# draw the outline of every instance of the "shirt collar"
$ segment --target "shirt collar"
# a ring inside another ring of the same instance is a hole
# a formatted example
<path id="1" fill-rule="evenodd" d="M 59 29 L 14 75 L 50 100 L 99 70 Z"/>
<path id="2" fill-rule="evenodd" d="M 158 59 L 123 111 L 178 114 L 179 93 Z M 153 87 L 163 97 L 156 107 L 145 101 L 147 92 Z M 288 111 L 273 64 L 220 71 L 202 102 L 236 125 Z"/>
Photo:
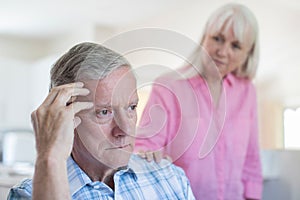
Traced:
<path id="1" fill-rule="evenodd" d="M 231 86 L 235 84 L 236 78 L 232 73 L 227 74 L 224 78 L 223 81 L 226 82 Z"/>
<path id="2" fill-rule="evenodd" d="M 193 87 L 195 88 L 199 86 L 199 85 L 203 85 L 204 82 L 205 84 L 205 79 L 200 76 L 201 75 L 198 75 L 194 76 L 188 79 L 188 80 Z M 234 85 L 236 81 L 236 76 L 231 73 L 227 74 L 223 79 L 223 84 L 226 83 L 230 86 Z"/>
<path id="3" fill-rule="evenodd" d="M 69 184 L 70 189 L 70 193 L 72 196 L 83 187 L 88 184 L 93 184 L 93 182 L 88 176 L 78 165 L 73 159 L 71 156 L 67 159 L 67 169 Z M 137 176 L 133 169 L 129 167 L 129 165 L 125 167 L 116 172 L 114 176 L 119 175 L 117 176 L 121 176 L 126 173 L 130 173 L 130 175 L 135 179 L 133 180 L 137 180 Z"/>
<path id="4" fill-rule="evenodd" d="M 126 173 L 130 174 L 134 180 L 138 180 L 136 179 L 138 178 L 135 172 L 132 168 L 129 167 L 129 165 L 125 167 L 118 170 L 115 174 L 116 175 L 121 176 Z"/>
<path id="5" fill-rule="evenodd" d="M 74 194 L 87 184 L 92 183 L 92 181 L 87 175 L 84 171 L 82 171 L 80 167 L 77 164 L 72 158 L 71 156 L 70 156 L 67 161 L 67 169 L 69 184 L 71 196 L 72 195 Z"/>
<path id="6" fill-rule="evenodd" d="M 193 86 L 192 87 L 196 88 L 197 87 L 200 85 L 204 85 L 202 84 L 206 82 L 205 81 L 204 79 L 200 74 L 199 76 L 198 74 L 190 78 L 188 78 L 189 83 Z"/>

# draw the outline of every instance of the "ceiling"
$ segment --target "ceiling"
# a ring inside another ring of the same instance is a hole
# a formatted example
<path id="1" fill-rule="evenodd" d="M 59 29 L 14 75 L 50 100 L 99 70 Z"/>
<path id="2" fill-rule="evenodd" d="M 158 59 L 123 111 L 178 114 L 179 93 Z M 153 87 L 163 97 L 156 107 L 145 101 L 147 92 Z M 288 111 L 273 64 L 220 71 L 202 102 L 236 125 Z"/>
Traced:
<path id="1" fill-rule="evenodd" d="M 75 0 L 47 0 L 43 1 L 39 0 L 29 0 L 25 1 L 17 0 L 0 0 L 0 39 L 5 37 L 22 38 L 41 40 L 51 39 L 78 29 L 84 24 L 109 27 L 113 28 L 128 27 L 134 28 L 138 27 L 147 26 L 164 27 L 188 34 L 192 27 L 196 27 L 193 23 L 201 18 L 199 13 L 203 13 L 203 18 L 206 19 L 208 14 L 218 6 L 226 2 L 232 2 L 225 0 L 212 0 L 208 1 L 200 0 L 87 0 L 83 1 Z M 240 2 L 247 5 L 256 15 L 260 24 L 261 40 L 261 61 L 258 73 L 258 78 L 263 88 L 269 91 L 274 96 L 289 96 L 298 101 L 300 96 L 299 80 L 300 74 L 299 48 L 300 40 L 300 0 L 241 0 Z M 200 28 L 194 29 L 192 35 L 200 35 Z M 187 27 L 183 26 L 185 22 Z M 198 19 L 194 20 L 196 16 Z"/>
<path id="2" fill-rule="evenodd" d="M 116 27 L 131 24 L 152 17 L 161 11 L 166 9 L 175 2 L 171 0 L 124 0 L 88 0 L 82 1 L 66 0 L 62 1 L 58 0 L 48 0 L 44 1 L 34 0 L 25 1 L 15 0 L 0 0 L 0 34 L 11 34 L 16 35 L 21 34 L 30 37 L 51 37 L 64 32 L 67 31 L 80 23 L 91 23 L 106 26 L 111 26 Z M 183 0 L 179 0 L 178 3 L 183 2 Z"/>
<path id="3" fill-rule="evenodd" d="M 222 0 L 213 0 L 209 1 L 199 0 L 125 0 L 87 0 L 83 1 L 75 0 L 46 0 L 42 1 L 38 0 L 29 0 L 25 1 L 17 0 L 0 0 L 0 34 L 8 34 L 41 37 L 47 37 L 61 33 L 81 23 L 94 23 L 109 26 L 124 26 L 136 23 L 150 18 L 176 7 L 190 4 L 203 5 L 197 9 L 202 12 L 201 7 L 204 8 L 232 1 Z M 243 1 L 238 1 L 250 6 L 256 12 L 267 12 L 271 7 L 274 17 L 293 10 L 300 13 L 300 0 L 245 0 Z"/>

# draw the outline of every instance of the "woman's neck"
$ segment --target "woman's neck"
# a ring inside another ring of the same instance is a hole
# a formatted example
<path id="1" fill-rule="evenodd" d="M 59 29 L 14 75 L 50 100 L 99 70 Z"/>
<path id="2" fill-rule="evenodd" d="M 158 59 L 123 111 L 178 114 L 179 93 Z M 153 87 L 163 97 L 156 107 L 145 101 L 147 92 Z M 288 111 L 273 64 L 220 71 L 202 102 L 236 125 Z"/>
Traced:
<path id="1" fill-rule="evenodd" d="M 222 92 L 222 80 L 217 80 L 209 79 L 211 80 L 207 79 L 209 80 L 206 79 L 206 80 L 209 90 L 214 106 L 217 106 L 219 102 Z"/>

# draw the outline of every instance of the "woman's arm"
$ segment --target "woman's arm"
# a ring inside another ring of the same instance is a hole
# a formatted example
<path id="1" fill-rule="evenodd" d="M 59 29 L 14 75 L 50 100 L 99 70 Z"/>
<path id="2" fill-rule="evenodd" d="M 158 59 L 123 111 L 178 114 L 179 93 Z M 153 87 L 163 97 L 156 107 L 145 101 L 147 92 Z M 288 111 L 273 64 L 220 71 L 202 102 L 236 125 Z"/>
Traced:
<path id="1" fill-rule="evenodd" d="M 251 112 L 250 129 L 250 134 L 248 144 L 245 161 L 244 165 L 242 178 L 243 180 L 244 188 L 245 192 L 244 195 L 246 199 L 261 199 L 262 191 L 262 173 L 260 157 L 259 138 L 258 127 L 257 110 L 256 95 L 254 87 L 251 85 L 252 86 L 251 95 L 251 106 L 250 110 L 252 113 Z"/>

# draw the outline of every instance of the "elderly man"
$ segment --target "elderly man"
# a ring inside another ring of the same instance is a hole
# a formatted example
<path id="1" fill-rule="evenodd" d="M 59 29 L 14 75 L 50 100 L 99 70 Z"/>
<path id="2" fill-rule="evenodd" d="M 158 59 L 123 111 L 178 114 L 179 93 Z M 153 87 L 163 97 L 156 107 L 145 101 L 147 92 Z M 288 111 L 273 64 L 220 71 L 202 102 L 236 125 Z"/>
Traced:
<path id="1" fill-rule="evenodd" d="M 11 189 L 8 199 L 62 200 L 69 199 L 146 199 L 152 200 L 173 199 L 194 199 L 189 183 L 183 171 L 166 160 L 158 164 L 154 162 L 149 163 L 138 156 L 132 154 L 134 146 L 135 127 L 137 118 L 136 109 L 138 102 L 138 96 L 136 90 L 136 80 L 127 60 L 120 55 L 100 45 L 91 43 L 82 43 L 73 47 L 55 63 L 51 71 L 51 91 L 40 107 L 32 113 L 32 120 L 36 138 L 37 156 L 34 176 L 33 180 L 28 179 Z"/>

